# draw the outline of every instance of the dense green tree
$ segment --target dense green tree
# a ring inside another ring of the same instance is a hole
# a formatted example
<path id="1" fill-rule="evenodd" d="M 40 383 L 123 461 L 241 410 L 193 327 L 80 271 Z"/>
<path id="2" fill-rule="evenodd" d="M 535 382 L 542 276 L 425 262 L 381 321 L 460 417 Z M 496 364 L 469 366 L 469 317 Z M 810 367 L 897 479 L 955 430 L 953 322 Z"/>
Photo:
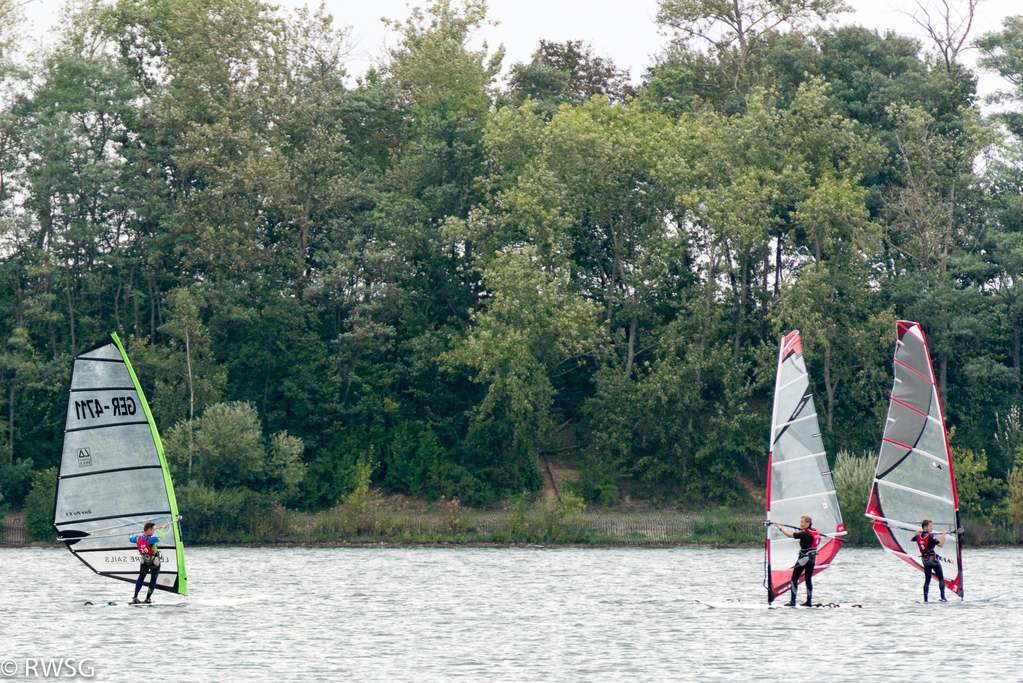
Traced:
<path id="1" fill-rule="evenodd" d="M 34 475 L 40 505 L 58 459 L 72 356 L 118 332 L 124 337 L 165 439 L 183 509 L 207 540 L 224 524 L 263 539 L 283 517 L 280 508 L 362 510 L 372 486 L 396 493 L 484 505 L 561 482 L 559 471 L 577 470 L 573 494 L 611 506 L 628 496 L 690 506 L 750 503 L 763 486 L 777 341 L 788 329 L 800 328 L 828 452 L 874 449 L 885 414 L 894 318 L 918 319 L 927 333 L 970 513 L 1019 530 L 1019 462 L 1001 424 L 1021 403 L 1023 339 L 1023 193 L 1018 16 L 979 42 L 983 64 L 1008 80 L 998 113 L 982 120 L 975 98 L 975 74 L 951 58 L 927 56 L 916 39 L 854 27 L 814 28 L 845 9 L 839 2 L 663 0 L 657 21 L 674 34 L 640 86 L 581 42 L 541 42 L 530 61 L 501 74 L 502 53 L 476 40 L 489 24 L 483 0 L 434 0 L 390 25 L 398 39 L 381 62 L 356 79 L 345 68 L 351 33 L 321 11 L 287 14 L 258 0 L 120 0 L 74 4 L 50 46 L 28 60 L 14 49 L 16 5 L 0 3 L 0 504 L 24 507 Z M 862 480 L 862 465 L 844 456 L 839 463 Z"/>

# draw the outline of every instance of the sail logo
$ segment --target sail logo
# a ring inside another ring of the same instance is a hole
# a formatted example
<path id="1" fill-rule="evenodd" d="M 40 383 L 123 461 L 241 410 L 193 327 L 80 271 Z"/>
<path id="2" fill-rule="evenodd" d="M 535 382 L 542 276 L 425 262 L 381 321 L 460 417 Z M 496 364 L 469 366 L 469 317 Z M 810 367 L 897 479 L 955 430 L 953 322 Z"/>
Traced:
<path id="1" fill-rule="evenodd" d="M 91 451 L 87 448 L 80 448 L 77 453 L 78 463 L 79 467 L 91 466 L 92 464 Z"/>
<path id="2" fill-rule="evenodd" d="M 104 563 L 113 563 L 117 564 L 124 563 L 131 563 L 136 564 L 141 562 L 141 555 L 116 555 L 112 556 L 104 556 Z M 162 551 L 158 551 L 157 555 L 162 563 L 165 558 Z"/>

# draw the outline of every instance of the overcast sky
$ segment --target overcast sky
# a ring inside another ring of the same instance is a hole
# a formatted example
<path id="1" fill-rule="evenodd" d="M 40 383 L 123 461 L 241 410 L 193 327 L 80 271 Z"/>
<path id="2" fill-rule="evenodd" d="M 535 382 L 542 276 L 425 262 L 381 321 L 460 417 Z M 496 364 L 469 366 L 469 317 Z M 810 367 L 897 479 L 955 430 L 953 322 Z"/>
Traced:
<path id="1" fill-rule="evenodd" d="M 592 45 L 598 55 L 609 57 L 621 68 L 627 68 L 638 82 L 651 59 L 667 41 L 653 21 L 658 5 L 657 0 L 489 0 L 489 17 L 499 25 L 483 29 L 480 38 L 493 47 L 502 43 L 507 50 L 504 66 L 520 61 L 527 61 L 541 39 L 556 41 L 581 40 Z M 326 0 L 326 7 L 339 26 L 352 26 L 356 47 L 349 65 L 351 73 L 362 73 L 373 60 L 382 57 L 385 43 L 396 41 L 380 21 L 381 17 L 403 19 L 409 15 L 408 0 Z M 912 11 L 916 6 L 913 0 L 846 0 L 855 11 L 841 16 L 839 24 L 857 24 L 881 31 L 890 30 L 919 37 L 923 31 L 903 11 Z M 986 0 L 981 6 L 971 34 L 974 38 L 999 28 L 1004 17 L 1023 12 L 1020 0 Z M 37 37 L 56 23 L 62 0 L 31 0 L 24 6 Z M 980 91 L 986 93 L 1006 87 L 997 76 L 982 75 Z M 278 0 L 281 6 L 292 8 L 307 4 L 306 0 Z M 975 50 L 965 56 L 966 63 L 973 65 Z"/>

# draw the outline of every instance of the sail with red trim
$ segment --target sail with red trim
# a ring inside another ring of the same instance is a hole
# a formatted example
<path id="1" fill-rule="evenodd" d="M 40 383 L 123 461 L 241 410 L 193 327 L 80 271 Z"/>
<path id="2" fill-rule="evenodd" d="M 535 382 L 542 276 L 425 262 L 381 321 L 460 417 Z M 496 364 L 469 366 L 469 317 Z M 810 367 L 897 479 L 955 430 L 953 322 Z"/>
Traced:
<path id="1" fill-rule="evenodd" d="M 924 519 L 932 520 L 934 532 L 949 532 L 943 547 L 935 548 L 944 576 L 946 586 L 962 598 L 963 594 L 961 549 L 957 532 L 960 527 L 957 495 L 952 461 L 947 441 L 943 414 L 925 336 L 918 322 L 898 321 L 894 365 L 894 381 L 881 445 L 866 515 L 874 520 L 874 531 L 885 550 L 923 572 L 919 549 L 912 539 Z"/>
<path id="2" fill-rule="evenodd" d="M 817 555 L 814 575 L 826 569 L 838 553 L 845 530 L 822 439 L 798 330 L 794 330 L 783 338 L 779 351 L 771 429 L 766 508 L 768 521 L 797 528 L 803 515 L 813 518 L 813 525 L 822 535 Z M 799 555 L 799 543 L 769 524 L 766 528 L 766 585 L 769 601 L 790 590 L 792 572 Z"/>

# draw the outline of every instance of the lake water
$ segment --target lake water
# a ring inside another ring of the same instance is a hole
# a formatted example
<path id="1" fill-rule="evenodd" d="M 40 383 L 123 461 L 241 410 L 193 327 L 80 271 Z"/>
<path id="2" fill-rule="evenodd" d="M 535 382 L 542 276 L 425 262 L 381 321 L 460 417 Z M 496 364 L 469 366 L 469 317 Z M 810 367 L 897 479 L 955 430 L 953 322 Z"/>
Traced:
<path id="1" fill-rule="evenodd" d="M 864 602 L 863 610 L 711 610 L 693 600 L 762 602 L 763 551 L 754 549 L 555 549 L 533 548 L 491 549 L 310 549 L 188 548 L 189 595 L 187 606 L 150 608 L 90 608 L 82 603 L 130 600 L 132 585 L 96 576 L 63 549 L 0 549 L 0 659 L 92 658 L 97 681 L 381 681 L 707 681 L 1023 681 L 1023 549 L 964 550 L 964 581 L 967 599 L 1006 593 L 989 603 L 919 603 L 923 576 L 879 550 L 843 549 L 834 565 L 815 579 L 815 602 Z M 159 602 L 178 602 L 180 597 L 158 592 Z M 235 605 L 237 599 L 254 597 L 258 601 Z"/>

